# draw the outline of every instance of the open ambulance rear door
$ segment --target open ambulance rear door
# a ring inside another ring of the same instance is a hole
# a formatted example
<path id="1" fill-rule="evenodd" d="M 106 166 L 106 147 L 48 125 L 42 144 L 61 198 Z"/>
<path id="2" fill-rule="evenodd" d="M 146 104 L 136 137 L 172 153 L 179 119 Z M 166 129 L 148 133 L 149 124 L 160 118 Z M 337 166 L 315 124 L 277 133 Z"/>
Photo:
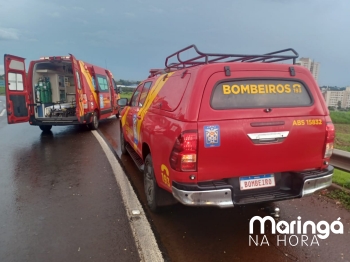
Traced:
<path id="1" fill-rule="evenodd" d="M 20 57 L 4 54 L 5 79 L 6 105 L 8 124 L 12 124 L 25 122 L 29 122 L 29 112 L 28 110 L 30 103 L 28 84 L 26 80 L 25 59 Z"/>
<path id="2" fill-rule="evenodd" d="M 80 67 L 78 60 L 71 54 L 70 55 L 70 59 L 72 63 L 73 72 L 74 76 L 74 80 L 76 89 L 76 115 L 79 121 L 79 122 L 83 122 L 84 117 L 84 107 L 83 103 L 86 102 L 86 97 L 83 96 L 82 84 L 82 80 L 81 76 Z"/>

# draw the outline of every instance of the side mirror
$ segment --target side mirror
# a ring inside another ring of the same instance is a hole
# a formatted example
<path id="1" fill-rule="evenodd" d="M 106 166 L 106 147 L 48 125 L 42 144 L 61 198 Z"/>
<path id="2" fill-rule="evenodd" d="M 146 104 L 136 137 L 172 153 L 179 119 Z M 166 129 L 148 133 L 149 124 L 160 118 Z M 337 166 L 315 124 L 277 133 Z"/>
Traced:
<path id="1" fill-rule="evenodd" d="M 128 99 L 126 98 L 121 98 L 117 100 L 117 104 L 121 107 L 123 108 L 124 107 L 128 105 Z"/>

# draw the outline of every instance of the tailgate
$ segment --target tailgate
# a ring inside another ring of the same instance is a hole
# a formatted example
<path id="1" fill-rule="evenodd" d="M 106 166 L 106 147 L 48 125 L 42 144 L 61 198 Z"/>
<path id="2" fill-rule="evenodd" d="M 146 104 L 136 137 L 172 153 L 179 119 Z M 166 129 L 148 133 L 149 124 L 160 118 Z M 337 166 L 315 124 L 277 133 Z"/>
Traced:
<path id="1" fill-rule="evenodd" d="M 297 171 L 322 167 L 326 129 L 325 117 L 323 108 L 318 100 L 312 81 L 305 79 L 291 79 L 288 73 L 282 72 L 269 72 L 275 77 L 266 77 L 266 73 L 256 72 L 253 76 L 265 75 L 261 77 L 233 79 L 223 79 L 225 74 L 218 72 L 209 79 L 203 96 L 198 125 L 199 142 L 198 151 L 198 181 L 215 180 L 224 178 L 266 174 L 288 171 Z M 281 76 L 276 79 L 276 74 Z"/>
<path id="2" fill-rule="evenodd" d="M 200 122 L 198 126 L 199 138 L 198 163 L 198 179 L 202 181 L 216 179 L 240 176 L 263 174 L 296 170 L 294 171 L 318 167 L 322 166 L 322 158 L 324 149 L 325 133 L 325 126 L 324 117 L 315 116 L 313 117 L 293 117 L 269 118 L 263 120 L 259 119 L 249 119 L 216 121 Z"/>

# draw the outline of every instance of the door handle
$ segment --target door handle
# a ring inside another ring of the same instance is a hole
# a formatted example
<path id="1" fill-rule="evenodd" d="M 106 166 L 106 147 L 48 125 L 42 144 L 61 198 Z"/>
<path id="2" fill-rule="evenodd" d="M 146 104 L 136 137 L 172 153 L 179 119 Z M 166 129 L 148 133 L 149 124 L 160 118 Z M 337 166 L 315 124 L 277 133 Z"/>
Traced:
<path id="1" fill-rule="evenodd" d="M 288 137 L 289 133 L 289 131 L 283 131 L 279 132 L 275 132 L 259 133 L 255 133 L 247 134 L 249 138 L 253 141 L 254 144 L 274 143 L 281 142 L 286 138 Z"/>

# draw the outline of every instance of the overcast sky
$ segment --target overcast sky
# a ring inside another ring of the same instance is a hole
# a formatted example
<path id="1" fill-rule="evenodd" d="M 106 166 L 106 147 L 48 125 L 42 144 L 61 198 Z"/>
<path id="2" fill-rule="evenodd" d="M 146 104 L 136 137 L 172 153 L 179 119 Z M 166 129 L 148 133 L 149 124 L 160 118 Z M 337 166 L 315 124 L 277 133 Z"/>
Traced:
<path id="1" fill-rule="evenodd" d="M 291 47 L 295 49 L 301 57 L 309 57 L 320 63 L 319 84 L 324 85 L 350 86 L 350 0 L 344 0 L 214 0 L 179 0 L 175 1 L 165 0 L 102 0 L 98 1 L 80 0 L 22 0 L 10 1 L 0 0 L 0 53 L 12 54 L 26 58 L 27 63 L 42 56 L 50 56 L 74 54 L 78 59 L 111 69 L 116 79 L 141 80 L 148 76 L 149 68 L 163 68 L 166 56 L 193 43 L 203 52 L 232 53 L 264 53 Z M 0 60 L 0 73 L 3 73 L 3 61 Z"/>

